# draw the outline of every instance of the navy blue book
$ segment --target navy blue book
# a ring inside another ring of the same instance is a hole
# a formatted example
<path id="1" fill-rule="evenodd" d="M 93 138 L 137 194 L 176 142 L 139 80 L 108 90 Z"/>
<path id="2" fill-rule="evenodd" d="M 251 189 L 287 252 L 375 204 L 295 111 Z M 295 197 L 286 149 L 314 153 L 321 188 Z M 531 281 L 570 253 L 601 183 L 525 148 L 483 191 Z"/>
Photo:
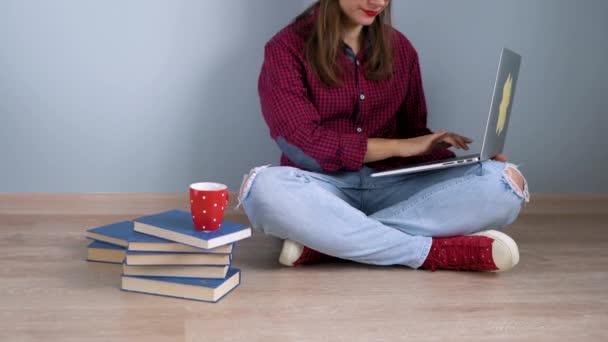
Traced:
<path id="1" fill-rule="evenodd" d="M 126 252 L 124 247 L 114 245 L 98 241 L 93 241 L 88 245 L 87 252 L 87 261 L 103 262 L 110 263 L 116 263 L 121 264 L 125 258 Z"/>
<path id="2" fill-rule="evenodd" d="M 154 277 L 174 277 L 197 278 L 215 278 L 222 279 L 226 278 L 229 266 L 211 265 L 132 265 L 128 265 L 123 261 L 123 275 Z"/>
<path id="3" fill-rule="evenodd" d="M 86 235 L 88 238 L 109 243 L 114 245 L 121 246 L 126 248 L 128 245 L 128 240 L 131 234 L 130 223 L 129 221 L 124 221 L 86 230 Z"/>
<path id="4" fill-rule="evenodd" d="M 220 229 L 212 232 L 204 232 L 195 230 L 190 211 L 171 210 L 157 214 L 143 217 L 134 220 L 134 227 L 135 231 L 192 246 L 205 249 L 209 249 L 233 243 L 251 236 L 251 228 L 241 224 L 223 221 Z"/>
<path id="5" fill-rule="evenodd" d="M 201 266 L 218 265 L 230 265 L 232 260 L 232 255 L 230 254 L 196 253 L 186 252 L 161 252 L 135 251 L 127 250 L 126 257 L 126 265 L 197 265 Z"/>
<path id="6" fill-rule="evenodd" d="M 241 271 L 237 268 L 230 268 L 225 279 L 197 278 L 178 278 L 156 277 L 146 277 L 122 275 L 121 288 L 123 291 L 127 291 L 194 300 L 210 302 L 218 302 L 230 292 L 240 285 L 241 277 Z"/>
<path id="7" fill-rule="evenodd" d="M 91 239 L 108 243 L 124 247 L 129 247 L 130 250 L 145 251 L 186 252 L 200 252 L 226 254 L 232 253 L 233 249 L 233 245 L 231 244 L 212 249 L 205 250 L 149 235 L 134 231 L 134 223 L 131 221 L 123 221 L 87 230 L 86 236 Z"/>

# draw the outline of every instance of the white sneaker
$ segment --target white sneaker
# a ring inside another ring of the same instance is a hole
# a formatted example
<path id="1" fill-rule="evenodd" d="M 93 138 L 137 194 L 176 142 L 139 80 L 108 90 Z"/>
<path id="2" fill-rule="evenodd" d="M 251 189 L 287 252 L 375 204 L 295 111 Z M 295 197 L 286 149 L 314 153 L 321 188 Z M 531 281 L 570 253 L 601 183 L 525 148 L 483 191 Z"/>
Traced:
<path id="1" fill-rule="evenodd" d="M 284 240 L 283 245 L 279 259 L 280 263 L 286 266 L 295 266 L 303 264 L 316 263 L 324 261 L 335 261 L 336 258 L 318 252 L 292 240 Z"/>
<path id="2" fill-rule="evenodd" d="M 279 258 L 279 262 L 284 265 L 290 267 L 294 266 L 296 262 L 301 256 L 304 250 L 304 246 L 294 241 L 285 239 L 283 243 L 282 249 Z"/>
<path id="3" fill-rule="evenodd" d="M 493 239 L 492 248 L 492 256 L 495 264 L 498 269 L 494 272 L 501 272 L 509 270 L 516 266 L 520 259 L 518 247 L 514 240 L 506 234 L 496 230 L 487 230 L 469 235 L 474 236 L 485 236 Z"/>

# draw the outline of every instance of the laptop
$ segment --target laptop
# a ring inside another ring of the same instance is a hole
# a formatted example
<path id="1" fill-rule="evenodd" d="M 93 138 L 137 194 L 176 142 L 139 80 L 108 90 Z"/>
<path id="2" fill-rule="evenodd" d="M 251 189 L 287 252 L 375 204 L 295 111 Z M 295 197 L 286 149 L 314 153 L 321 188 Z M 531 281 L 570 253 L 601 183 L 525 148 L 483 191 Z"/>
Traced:
<path id="1" fill-rule="evenodd" d="M 467 165 L 487 160 L 499 154 L 503 151 L 513 100 L 521 62 L 521 56 L 505 47 L 501 53 L 490 108 L 489 114 L 482 146 L 481 153 L 446 159 L 442 159 L 424 163 L 409 165 L 405 167 L 397 169 L 372 173 L 370 177 L 377 177 L 407 174 L 440 169 Z"/>

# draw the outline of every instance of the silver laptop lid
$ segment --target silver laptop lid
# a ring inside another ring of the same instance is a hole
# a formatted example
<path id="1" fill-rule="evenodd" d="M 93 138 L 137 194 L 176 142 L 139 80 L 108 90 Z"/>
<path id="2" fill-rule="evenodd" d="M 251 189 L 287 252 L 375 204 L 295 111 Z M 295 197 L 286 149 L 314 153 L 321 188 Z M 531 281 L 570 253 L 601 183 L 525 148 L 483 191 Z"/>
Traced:
<path id="1" fill-rule="evenodd" d="M 515 92 L 521 61 L 521 56 L 505 47 L 502 51 L 499 63 L 488 119 L 481 152 L 481 160 L 487 160 L 498 154 L 502 153 L 505 141 L 511 109 L 513 105 L 513 99 Z"/>

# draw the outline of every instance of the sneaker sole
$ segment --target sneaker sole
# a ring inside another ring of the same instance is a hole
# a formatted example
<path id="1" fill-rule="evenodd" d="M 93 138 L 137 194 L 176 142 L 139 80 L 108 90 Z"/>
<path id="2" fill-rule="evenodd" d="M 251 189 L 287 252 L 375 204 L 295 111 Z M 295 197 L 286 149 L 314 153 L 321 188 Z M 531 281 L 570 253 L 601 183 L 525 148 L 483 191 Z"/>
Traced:
<path id="1" fill-rule="evenodd" d="M 510 270 L 518 264 L 520 258 L 517 244 L 513 239 L 504 233 L 496 230 L 487 230 L 470 235 L 474 235 L 485 236 L 493 239 L 495 241 L 492 245 L 492 255 L 498 270 L 493 272 L 502 272 Z"/>
<path id="2" fill-rule="evenodd" d="M 298 260 L 302 254 L 304 246 L 300 244 L 290 240 L 284 240 L 282 249 L 279 257 L 279 261 L 282 265 L 290 267 L 294 267 L 294 262 Z"/>

